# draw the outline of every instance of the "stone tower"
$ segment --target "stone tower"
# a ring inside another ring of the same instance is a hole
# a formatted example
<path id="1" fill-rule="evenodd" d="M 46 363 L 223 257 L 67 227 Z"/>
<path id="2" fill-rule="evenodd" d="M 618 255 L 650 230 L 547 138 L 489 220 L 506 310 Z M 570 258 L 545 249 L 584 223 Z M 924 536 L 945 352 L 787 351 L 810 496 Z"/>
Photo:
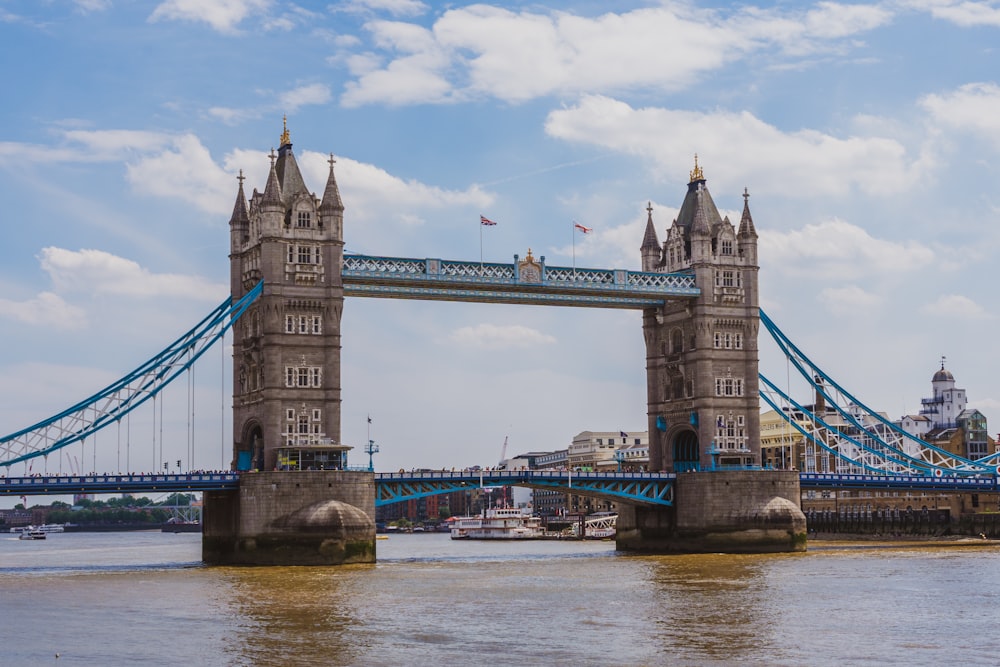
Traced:
<path id="1" fill-rule="evenodd" d="M 341 275 L 343 259 L 343 205 L 335 178 L 333 155 L 322 201 L 307 189 L 293 153 L 289 133 L 285 123 L 277 154 L 271 149 L 271 167 L 263 194 L 255 189 L 248 202 L 244 193 L 242 171 L 231 221 L 231 294 L 235 301 L 263 280 L 263 293 L 234 325 L 233 365 L 234 379 L 233 429 L 233 467 L 237 469 L 343 469 L 348 448 L 340 444 L 341 354 L 340 326 L 344 300 Z"/>
<path id="2" fill-rule="evenodd" d="M 738 229 L 720 215 L 707 188 L 705 177 L 696 157 L 684 201 L 661 247 L 653 221 L 651 205 L 641 251 L 643 271 L 659 272 L 692 272 L 701 291 L 697 299 L 672 301 L 659 308 L 644 310 L 643 329 L 647 355 L 647 385 L 650 470 L 679 472 L 723 466 L 751 466 L 760 464 L 757 332 L 759 328 L 759 308 L 757 236 L 749 210 L 748 195 L 744 190 L 744 208 Z"/>

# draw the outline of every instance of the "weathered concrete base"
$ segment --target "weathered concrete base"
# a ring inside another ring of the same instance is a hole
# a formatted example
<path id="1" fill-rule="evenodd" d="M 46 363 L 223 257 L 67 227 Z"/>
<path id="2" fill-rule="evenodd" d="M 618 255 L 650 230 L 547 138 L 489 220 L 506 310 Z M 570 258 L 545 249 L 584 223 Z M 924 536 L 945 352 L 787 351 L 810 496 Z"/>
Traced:
<path id="1" fill-rule="evenodd" d="M 285 471 L 261 473 L 243 473 L 238 492 L 206 492 L 203 513 L 203 559 L 207 564 L 224 565 L 333 565 L 375 562 L 374 477 L 372 473 L 335 471 Z"/>
<path id="2" fill-rule="evenodd" d="M 800 508 L 799 476 L 795 471 L 719 471 L 678 474 L 676 482 L 673 508 L 659 508 L 627 506 L 620 508 L 617 523 L 617 549 L 625 551 L 663 554 L 674 553 L 761 553 L 805 551 L 807 543 L 806 519 Z"/>

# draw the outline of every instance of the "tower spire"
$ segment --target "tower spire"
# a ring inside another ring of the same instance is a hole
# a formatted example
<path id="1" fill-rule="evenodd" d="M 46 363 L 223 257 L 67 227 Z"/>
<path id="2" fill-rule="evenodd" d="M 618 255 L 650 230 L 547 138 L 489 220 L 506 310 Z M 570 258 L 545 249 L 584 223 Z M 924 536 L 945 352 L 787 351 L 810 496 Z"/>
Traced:
<path id="1" fill-rule="evenodd" d="M 335 176 L 334 167 L 336 160 L 331 152 L 328 161 L 330 167 L 327 181 L 319 211 L 322 213 L 342 212 L 344 208 Z"/>

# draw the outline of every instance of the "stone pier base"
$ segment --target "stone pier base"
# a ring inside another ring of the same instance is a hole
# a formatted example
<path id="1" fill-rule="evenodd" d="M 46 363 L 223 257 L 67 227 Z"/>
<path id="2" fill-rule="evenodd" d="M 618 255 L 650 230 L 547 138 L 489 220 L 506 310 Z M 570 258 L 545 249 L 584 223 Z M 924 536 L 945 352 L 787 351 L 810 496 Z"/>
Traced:
<path id="1" fill-rule="evenodd" d="M 626 506 L 620 508 L 617 523 L 617 549 L 625 551 L 662 554 L 675 553 L 760 553 L 805 551 L 807 542 L 806 519 L 800 508 L 799 474 L 793 471 L 715 471 L 677 474 L 673 508 Z"/>
<path id="2" fill-rule="evenodd" d="M 324 471 L 285 471 L 241 474 L 239 491 L 206 492 L 204 500 L 203 517 L 203 561 L 215 565 L 332 565 L 375 562 L 374 475 L 366 472 Z"/>

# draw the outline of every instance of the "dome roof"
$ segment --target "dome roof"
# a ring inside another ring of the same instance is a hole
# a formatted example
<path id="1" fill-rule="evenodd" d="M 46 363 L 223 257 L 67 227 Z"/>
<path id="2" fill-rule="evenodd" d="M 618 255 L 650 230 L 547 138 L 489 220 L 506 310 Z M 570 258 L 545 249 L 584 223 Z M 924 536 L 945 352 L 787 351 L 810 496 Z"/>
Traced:
<path id="1" fill-rule="evenodd" d="M 932 382 L 955 382 L 954 377 L 951 372 L 942 367 L 942 368 L 935 373 L 932 379 Z"/>

